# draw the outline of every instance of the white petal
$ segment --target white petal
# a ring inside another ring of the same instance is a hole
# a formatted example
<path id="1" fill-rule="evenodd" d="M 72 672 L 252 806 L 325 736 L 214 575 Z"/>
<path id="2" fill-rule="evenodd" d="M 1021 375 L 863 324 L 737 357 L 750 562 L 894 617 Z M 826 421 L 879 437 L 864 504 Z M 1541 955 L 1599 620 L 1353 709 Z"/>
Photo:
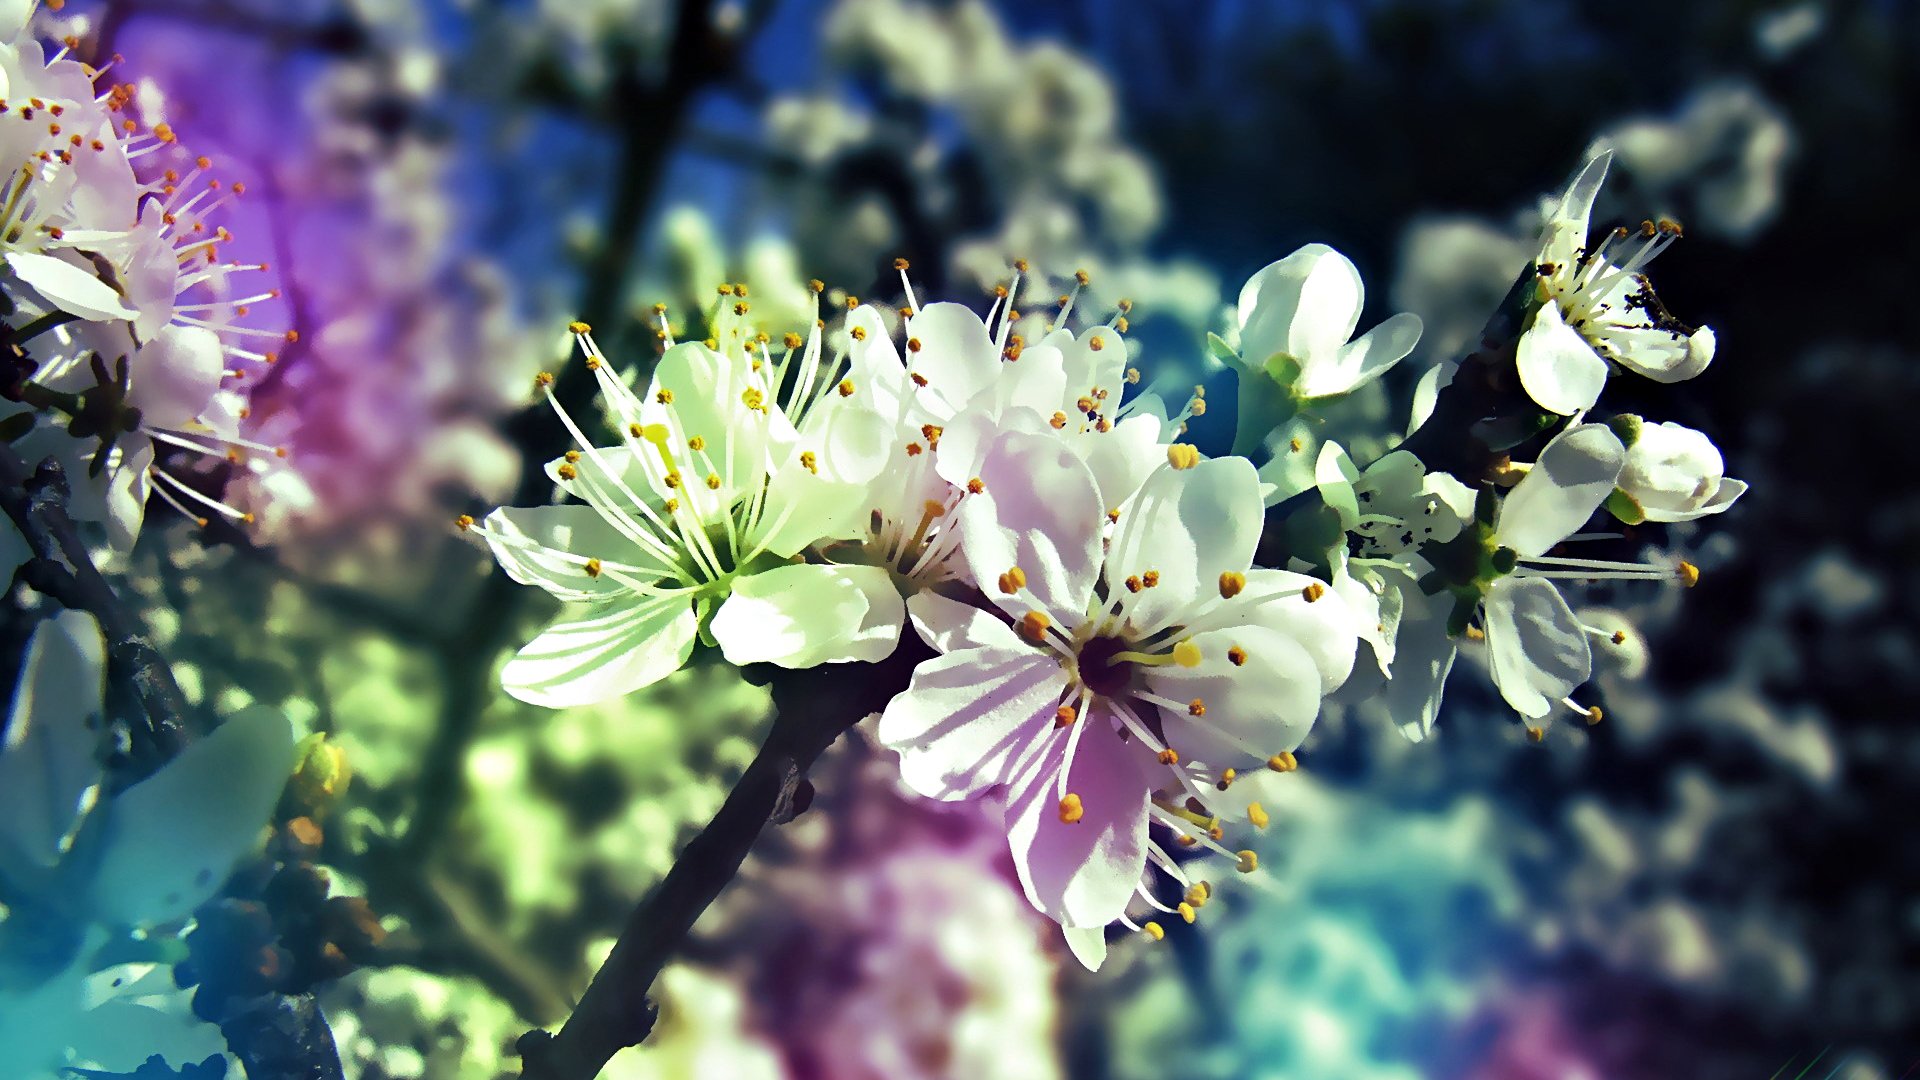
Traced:
<path id="1" fill-rule="evenodd" d="M 1311 729 L 1321 706 L 1323 681 L 1314 657 L 1287 629 L 1251 624 L 1197 635 L 1190 639 L 1200 651 L 1201 663 L 1191 669 L 1172 664 L 1150 670 L 1143 680 L 1151 692 L 1178 702 L 1203 701 L 1206 710 L 1202 716 L 1161 708 L 1161 727 L 1168 745 L 1186 759 L 1222 764 L 1261 759 L 1298 747 Z M 1237 648 L 1244 659 L 1237 665 L 1229 656 Z"/>
<path id="2" fill-rule="evenodd" d="M 1286 353 L 1301 361 L 1332 352 L 1347 342 L 1357 324 L 1364 299 L 1364 289 L 1356 268 L 1345 256 L 1324 244 L 1309 244 L 1257 272 L 1242 288 L 1239 307 L 1242 353 L 1248 364 L 1258 369 L 1274 353 Z"/>
<path id="3" fill-rule="evenodd" d="M 1582 527 L 1612 491 L 1626 460 L 1626 451 L 1612 431 L 1600 424 L 1585 424 L 1569 427 L 1546 445 L 1535 464 L 1502 501 L 1496 528 L 1496 540 L 1523 556 L 1540 556 Z"/>
<path id="4" fill-rule="evenodd" d="M 977 582 L 992 583 L 1012 567 L 1020 567 L 1027 580 L 1027 588 L 1056 620 L 1083 612 L 1091 595 L 1100 562 L 1100 524 L 1106 512 L 1088 467 L 1056 439 L 1024 432 L 1005 432 L 993 446 L 982 465 L 983 493 L 967 497 L 960 513 L 964 555 Z M 995 601 L 1012 610 L 1025 603 L 989 590 Z"/>
<path id="5" fill-rule="evenodd" d="M 1108 952 L 1104 926 L 1098 927 L 1063 927 L 1063 935 L 1069 951 L 1088 971 L 1098 971 L 1103 964 Z"/>
<path id="6" fill-rule="evenodd" d="M 1309 575 L 1269 569 L 1255 569 L 1247 573 L 1247 585 L 1242 597 L 1262 599 L 1245 617 L 1246 624 L 1269 628 L 1286 634 L 1303 647 L 1314 662 L 1319 675 L 1321 693 L 1331 693 L 1345 682 L 1351 672 L 1358 645 L 1354 612 L 1340 594 Z M 1318 595 L 1318 600 L 1306 600 L 1307 595 Z"/>
<path id="7" fill-rule="evenodd" d="M 1318 356 L 1303 370 L 1298 392 L 1305 398 L 1318 398 L 1347 393 L 1374 380 L 1397 364 L 1417 346 L 1423 327 L 1422 319 L 1412 313 L 1400 313 L 1392 316 L 1357 339 L 1329 353 Z"/>
<path id="8" fill-rule="evenodd" d="M 650 685 L 679 669 L 691 653 L 698 622 L 686 595 L 633 599 L 623 598 L 590 606 L 552 624 L 506 664 L 501 674 L 503 689 L 518 700 L 554 709 L 609 700 Z"/>
<path id="9" fill-rule="evenodd" d="M 646 568 L 641 576 L 670 577 L 678 571 L 631 542 L 592 507 L 572 504 L 536 507 L 500 507 L 484 519 L 489 548 L 509 577 L 518 583 L 538 586 L 560 599 L 571 601 L 604 598 L 625 592 L 629 586 L 609 574 L 589 575 L 581 562 L 563 555 L 592 558 Z"/>
<path id="10" fill-rule="evenodd" d="M 219 388 L 225 366 L 224 350 L 219 339 L 207 328 L 167 326 L 137 351 L 131 366 L 130 402 L 142 410 L 143 423 L 163 429 L 181 429 L 208 408 Z"/>
<path id="11" fill-rule="evenodd" d="M 185 916 L 219 889 L 237 862 L 255 849 L 294 765 L 293 728 L 282 713 L 255 705 L 230 718 L 212 733 L 193 743 L 152 776 L 121 793 L 107 805 L 99 866 L 89 886 L 89 909 L 104 923 L 136 926 L 167 922 Z"/>
<path id="12" fill-rule="evenodd" d="M 55 256 L 22 251 L 10 251 L 5 256 L 7 263 L 24 283 L 32 287 L 58 309 L 91 321 L 108 321 L 130 319 L 135 315 L 119 294 L 96 275 Z"/>
<path id="13" fill-rule="evenodd" d="M 1546 717 L 1591 674 L 1591 652 L 1584 629 L 1553 583 L 1537 578 L 1507 577 L 1495 583 L 1488 591 L 1483 608 L 1490 672 L 1505 701 L 1524 717 L 1537 720 Z"/>
<path id="14" fill-rule="evenodd" d="M 714 615 L 709 628 L 727 660 L 737 665 L 765 662 L 792 669 L 813 667 L 822 663 L 881 660 L 896 647 L 905 609 L 888 571 L 881 567 L 801 564 L 781 567 L 736 579 L 731 594 Z"/>
<path id="15" fill-rule="evenodd" d="M 1404 613 L 1396 634 L 1393 670 L 1382 695 L 1389 715 L 1403 735 L 1413 742 L 1423 741 L 1431 732 L 1437 719 L 1445 684 L 1457 656 L 1457 644 L 1445 629 L 1454 604 L 1453 595 L 1444 591 L 1435 597 L 1427 597 L 1411 582 L 1401 591 L 1405 602 Z"/>
<path id="16" fill-rule="evenodd" d="M 1601 152 L 1588 160 L 1572 182 L 1556 208 L 1549 216 L 1542 245 L 1541 262 L 1554 263 L 1559 271 L 1564 272 L 1571 269 L 1580 249 L 1585 247 L 1592 208 L 1611 161 L 1611 150 Z"/>
<path id="17" fill-rule="evenodd" d="M 103 737 L 102 696 L 105 657 L 103 637 L 93 617 L 85 612 L 64 611 L 36 627 L 27 648 L 8 723 L 0 747 L 0 878 L 21 875 L 20 866 L 48 869 L 60 862 L 82 820 L 96 802 L 103 770 L 99 760 Z"/>
<path id="18" fill-rule="evenodd" d="M 1165 424 L 1163 419 L 1149 414 L 1134 413 L 1121 420 L 1105 433 L 1092 429 L 1070 435 L 1066 441 L 1089 467 L 1095 478 L 1103 505 L 1110 509 L 1119 508 L 1136 493 L 1153 471 L 1166 461 L 1166 450 L 1160 438 Z"/>
<path id="19" fill-rule="evenodd" d="M 1338 514 L 1343 529 L 1351 530 L 1358 522 L 1359 508 L 1354 484 L 1362 475 L 1346 451 L 1337 442 L 1329 441 L 1322 445 L 1314 466 L 1314 480 L 1323 501 Z"/>
<path id="20" fill-rule="evenodd" d="M 932 592 L 922 591 L 914 594 L 905 604 L 916 632 L 931 647 L 942 653 L 973 649 L 992 648 L 1019 650 L 1027 647 L 997 613 Z"/>
<path id="21" fill-rule="evenodd" d="M 1604 387 L 1608 371 L 1606 363 L 1581 334 L 1566 324 L 1557 304 L 1548 302 L 1539 309 L 1532 324 L 1522 335 L 1517 345 L 1516 361 L 1521 382 L 1530 397 L 1544 409 L 1562 415 L 1569 415 L 1592 408 Z"/>
<path id="22" fill-rule="evenodd" d="M 1457 360 L 1445 360 L 1428 369 L 1421 377 L 1415 387 L 1407 432 L 1411 434 L 1425 424 L 1435 408 L 1440 391 L 1451 384 L 1458 370 L 1459 365 Z"/>
<path id="23" fill-rule="evenodd" d="M 913 392 L 917 398 L 932 398 L 924 406 L 936 415 L 951 415 L 993 384 L 1000 374 L 1001 358 L 980 317 L 970 309 L 957 303 L 937 303 L 926 306 L 907 320 L 906 331 L 908 337 L 907 370 L 927 381 Z"/>
<path id="24" fill-rule="evenodd" d="M 1147 805 L 1152 784 L 1136 762 L 1137 744 L 1121 742 L 1104 712 L 1095 707 L 1078 722 L 1091 725 L 1082 735 L 1067 775 L 1066 791 L 1079 796 L 1084 816 L 1072 824 L 1060 820 L 1056 776 L 1063 765 L 1067 731 L 1060 732 L 1047 742 L 1046 751 L 1019 780 L 1006 808 L 1006 825 L 1017 871 L 1031 904 L 1066 926 L 1095 927 L 1106 925 L 1124 913 L 1145 868 L 1148 826 Z"/>
<path id="25" fill-rule="evenodd" d="M 1133 594 L 1127 601 L 1128 616 L 1142 629 L 1163 627 L 1174 614 L 1209 596 L 1217 601 L 1220 575 L 1248 572 L 1265 514 L 1256 471 L 1244 457 L 1208 459 L 1189 469 L 1163 468 L 1150 477 L 1134 500 L 1124 509 L 1105 565 L 1110 596 L 1127 596 L 1124 583 L 1127 577 L 1157 571 L 1159 585 Z"/>
<path id="26" fill-rule="evenodd" d="M 1053 715 L 1067 689 L 1066 678 L 1054 659 L 1026 647 L 971 649 L 938 656 L 915 667 L 909 687 L 889 701 L 876 731 L 881 743 L 900 754 L 902 780 L 921 796 L 954 801 L 1010 781 L 1021 763 L 1032 758 L 1040 744 L 1052 735 Z"/>

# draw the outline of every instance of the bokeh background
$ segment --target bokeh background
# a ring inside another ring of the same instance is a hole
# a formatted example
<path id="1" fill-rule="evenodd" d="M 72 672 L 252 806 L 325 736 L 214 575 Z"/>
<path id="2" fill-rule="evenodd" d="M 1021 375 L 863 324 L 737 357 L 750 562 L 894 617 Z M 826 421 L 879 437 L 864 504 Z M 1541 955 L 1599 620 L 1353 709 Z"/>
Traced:
<path id="1" fill-rule="evenodd" d="M 618 705 L 549 713 L 498 693 L 497 665 L 548 614 L 545 596 L 510 585 L 447 525 L 455 513 L 549 494 L 538 464 L 565 448 L 548 414 L 527 410 L 532 373 L 561 362 L 568 318 L 590 319 L 611 354 L 644 366 L 654 302 L 690 327 L 720 281 L 746 281 L 770 327 L 812 317 L 804 280 L 886 298 L 892 258 L 910 256 L 922 295 L 981 299 L 1015 253 L 1062 278 L 1088 268 L 1099 306 L 1128 296 L 1142 362 L 1204 372 L 1202 342 L 1249 272 L 1312 239 L 1348 252 L 1370 283 L 1368 322 L 1407 309 L 1428 320 L 1424 347 L 1351 421 L 1395 430 L 1418 372 L 1467 343 L 1528 254 L 1540 203 L 1600 141 L 1617 152 L 1605 223 L 1667 213 L 1689 230 L 1657 272 L 1668 305 L 1719 332 L 1720 356 L 1705 377 L 1646 401 L 1648 414 L 1712 431 L 1751 493 L 1733 513 L 1661 537 L 1706 571 L 1697 590 L 1593 593 L 1644 629 L 1648 647 L 1600 676 L 1607 722 L 1531 745 L 1464 663 L 1435 741 L 1414 747 L 1366 709 L 1331 709 L 1305 747 L 1290 797 L 1258 842 L 1264 871 L 1219 889 L 1200 926 L 1122 943 L 1102 973 L 1081 972 L 1013 885 L 1002 836 L 969 809 L 918 804 L 896 788 L 885 753 L 850 737 L 821 766 L 813 810 L 768 836 L 661 984 L 662 1026 L 607 1076 L 757 1080 L 1303 1080 L 1900 1077 L 1920 1074 L 1920 636 L 1920 490 L 1911 479 L 1920 354 L 1912 310 L 1920 7 L 1906 0 L 1349 0 L 957 0 L 73 0 L 64 11 L 166 92 L 175 130 L 252 189 L 233 229 L 285 289 L 256 319 L 301 332 L 255 395 L 262 438 L 290 446 L 311 498 L 283 501 L 252 535 L 153 526 L 127 568 L 189 694 L 212 708 L 269 700 L 345 747 L 357 775 L 322 857 L 392 927 L 391 961 L 345 979 L 324 999 L 353 1074 L 367 1079 L 512 1075 L 511 1039 L 565 1015 L 625 912 L 717 805 L 768 723 L 765 692 L 712 664 Z"/>

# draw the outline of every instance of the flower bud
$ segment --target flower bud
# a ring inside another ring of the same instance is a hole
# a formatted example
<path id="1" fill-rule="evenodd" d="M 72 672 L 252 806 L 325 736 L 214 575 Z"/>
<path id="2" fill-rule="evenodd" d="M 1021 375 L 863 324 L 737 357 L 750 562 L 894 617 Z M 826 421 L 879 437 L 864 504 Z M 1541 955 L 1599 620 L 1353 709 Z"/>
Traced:
<path id="1" fill-rule="evenodd" d="M 1682 425 L 1669 422 L 1641 425 L 1637 439 L 1632 444 L 1616 486 L 1637 505 L 1645 520 L 1659 522 L 1686 521 L 1724 511 L 1746 490 L 1745 482 L 1725 478 L 1722 455 L 1705 434 Z"/>

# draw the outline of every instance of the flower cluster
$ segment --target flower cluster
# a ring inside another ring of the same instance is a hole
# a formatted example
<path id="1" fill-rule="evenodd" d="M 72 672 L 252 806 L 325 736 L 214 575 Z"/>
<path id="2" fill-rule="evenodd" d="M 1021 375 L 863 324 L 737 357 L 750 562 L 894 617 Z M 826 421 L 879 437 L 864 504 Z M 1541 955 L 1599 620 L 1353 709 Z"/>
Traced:
<path id="1" fill-rule="evenodd" d="M 259 472 L 274 469 L 275 450 L 242 435 L 247 400 L 238 387 L 248 374 L 272 362 L 287 333 L 234 322 L 278 293 L 238 296 L 236 279 L 265 265 L 227 261 L 221 249 L 233 236 L 217 222 L 221 208 L 246 190 L 213 174 L 211 160 L 183 153 L 149 89 L 106 79 L 107 72 L 46 48 L 28 32 L 29 3 L 0 27 L 0 340 L 7 346 L 0 378 L 0 431 L 28 463 L 59 459 L 74 485 L 73 516 L 100 524 L 109 543 L 123 551 L 139 530 L 150 493 L 204 524 L 209 514 L 247 522 L 251 515 L 207 492 L 207 477 L 182 478 L 155 463 L 181 453 Z M 0 572 L 10 574 L 26 554 L 11 524 L 0 525 Z"/>
<path id="2" fill-rule="evenodd" d="M 1639 270 L 1679 229 L 1652 225 L 1637 248 L 1584 245 L 1587 212 L 1606 162 L 1590 163 L 1550 223 L 1532 273 L 1511 303 L 1522 329 L 1504 355 L 1538 408 L 1510 449 L 1559 426 L 1528 467 L 1505 458 L 1495 474 L 1454 477 L 1403 449 L 1359 468 L 1337 442 L 1325 444 L 1304 487 L 1271 482 L 1243 455 L 1210 457 L 1180 438 L 1209 402 L 1199 386 L 1173 415 L 1130 357 L 1125 302 L 1103 323 L 1074 322 L 1085 273 L 1039 324 L 1014 308 L 1033 277 L 1022 261 L 983 317 L 959 303 L 921 303 L 901 259 L 901 308 L 848 304 L 846 317 L 776 339 L 755 329 L 745 286 L 722 285 L 705 341 L 681 341 L 657 308 L 664 353 L 642 391 L 615 370 L 584 323 L 573 326 L 605 416 L 578 418 L 561 405 L 552 374 L 536 380 L 578 445 L 547 467 L 566 502 L 459 519 L 514 577 L 571 605 L 504 668 L 504 687 L 521 700 L 557 707 L 600 701 L 650 685 L 682 666 L 703 640 L 733 663 L 795 668 L 885 659 L 909 631 L 933 652 L 887 700 L 876 731 L 911 789 L 934 800 L 987 799 L 998 810 L 1027 900 L 1062 925 L 1078 958 L 1097 967 L 1115 920 L 1161 938 L 1163 925 L 1130 917 L 1149 909 L 1192 922 L 1213 892 L 1188 856 L 1211 851 L 1252 873 L 1258 857 L 1223 843 L 1230 825 L 1261 826 L 1328 694 L 1378 692 L 1408 735 L 1425 736 L 1460 643 L 1484 640 L 1495 684 L 1533 731 L 1560 706 L 1598 719 L 1570 696 L 1591 672 L 1590 636 L 1623 637 L 1579 622 L 1559 590 L 1568 579 L 1695 579 L 1688 563 L 1619 563 L 1555 554 L 1603 505 L 1626 523 L 1684 521 L 1725 509 L 1741 492 L 1703 435 L 1675 425 L 1586 421 L 1608 374 L 1621 369 L 1672 382 L 1706 366 L 1713 338 L 1667 316 Z M 1417 344 L 1422 321 L 1398 314 L 1354 340 L 1365 295 L 1355 266 L 1333 249 L 1312 244 L 1256 273 L 1240 294 L 1236 347 L 1216 338 L 1213 353 L 1242 372 L 1238 444 L 1288 454 L 1282 423 L 1314 415 L 1394 368 Z"/>

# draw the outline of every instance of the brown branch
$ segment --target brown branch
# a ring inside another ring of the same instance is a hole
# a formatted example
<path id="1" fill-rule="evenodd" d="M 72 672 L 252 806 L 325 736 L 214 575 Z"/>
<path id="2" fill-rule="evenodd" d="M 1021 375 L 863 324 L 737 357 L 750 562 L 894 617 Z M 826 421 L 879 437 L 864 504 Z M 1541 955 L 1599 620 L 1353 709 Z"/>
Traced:
<path id="1" fill-rule="evenodd" d="M 94 565 L 66 507 L 70 491 L 64 468 L 53 458 L 42 462 L 31 472 L 11 446 L 0 444 L 0 506 L 25 538 L 34 557 L 20 571 L 26 583 L 70 609 L 86 611 L 96 619 L 107 642 L 108 676 L 112 684 L 129 690 L 138 714 L 125 716 L 132 736 L 132 780 L 153 772 L 194 736 L 185 700 L 167 664 L 152 645 L 145 627 L 121 601 Z"/>
<path id="2" fill-rule="evenodd" d="M 527 1080 L 592 1080 L 618 1050 L 641 1043 L 652 1030 L 657 1010 L 646 996 L 662 968 L 679 950 L 697 920 L 735 876 L 763 827 L 785 823 L 805 810 L 813 795 L 805 774 L 820 755 L 855 721 L 880 707 L 905 684 L 914 666 L 928 653 L 909 632 L 891 658 L 875 664 L 840 665 L 780 674 L 773 685 L 777 716 L 765 742 L 709 824 L 685 847 L 664 879 L 633 909 L 608 957 L 560 1032 L 530 1031 L 517 1043 Z"/>

